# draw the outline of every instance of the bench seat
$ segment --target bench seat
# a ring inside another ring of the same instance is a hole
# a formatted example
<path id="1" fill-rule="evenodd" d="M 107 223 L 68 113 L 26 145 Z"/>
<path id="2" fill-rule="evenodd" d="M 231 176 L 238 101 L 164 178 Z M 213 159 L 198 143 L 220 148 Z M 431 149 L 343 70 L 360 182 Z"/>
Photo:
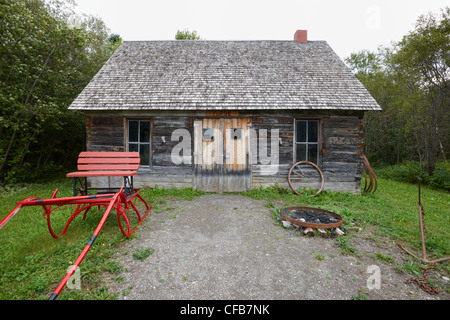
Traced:
<path id="1" fill-rule="evenodd" d="M 137 172 L 135 171 L 78 171 L 80 172 L 75 172 L 69 173 L 65 176 L 70 177 L 95 177 L 114 176 L 133 176 L 137 174 Z"/>
<path id="2" fill-rule="evenodd" d="M 81 152 L 78 158 L 77 167 L 78 171 L 67 173 L 66 176 L 74 179 L 74 196 L 80 191 L 83 194 L 87 194 L 88 190 L 100 189 L 98 188 L 88 188 L 87 181 L 87 177 L 124 177 L 124 188 L 128 191 L 133 190 L 133 176 L 136 175 L 140 165 L 140 156 L 138 152 Z M 80 190 L 76 188 L 76 180 L 79 180 L 82 185 Z M 84 178 L 84 183 L 78 179 L 80 178 Z M 100 188 L 104 190 L 113 189 L 111 188 Z M 132 179 L 129 182 L 128 178 Z"/>

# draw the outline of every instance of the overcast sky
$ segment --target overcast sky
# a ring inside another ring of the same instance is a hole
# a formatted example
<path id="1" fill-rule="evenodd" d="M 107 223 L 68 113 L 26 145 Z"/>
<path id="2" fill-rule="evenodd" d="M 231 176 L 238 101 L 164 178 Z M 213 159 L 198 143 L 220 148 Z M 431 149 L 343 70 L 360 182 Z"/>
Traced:
<path id="1" fill-rule="evenodd" d="M 448 4 L 448 0 L 310 0 L 163 0 L 159 1 L 145 0 L 75 0 L 78 5 L 76 11 L 97 16 L 103 20 L 113 33 L 118 33 L 125 41 L 138 40 L 173 40 L 177 30 L 196 30 L 203 40 L 292 40 L 296 29 L 307 29 L 309 40 L 325 40 L 343 60 L 352 53 L 365 49 L 374 50 L 380 45 L 387 45 L 392 41 L 399 41 L 408 31 L 412 30 L 418 17 L 429 12 L 437 13 Z"/>

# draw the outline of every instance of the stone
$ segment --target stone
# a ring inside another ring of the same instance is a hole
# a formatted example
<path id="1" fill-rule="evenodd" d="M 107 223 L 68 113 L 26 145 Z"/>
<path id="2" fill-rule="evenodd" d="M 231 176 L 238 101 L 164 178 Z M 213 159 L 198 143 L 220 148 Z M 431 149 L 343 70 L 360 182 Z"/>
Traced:
<path id="1" fill-rule="evenodd" d="M 283 225 L 283 227 L 288 228 L 292 226 L 292 224 L 290 222 L 286 221 L 282 221 Z"/>

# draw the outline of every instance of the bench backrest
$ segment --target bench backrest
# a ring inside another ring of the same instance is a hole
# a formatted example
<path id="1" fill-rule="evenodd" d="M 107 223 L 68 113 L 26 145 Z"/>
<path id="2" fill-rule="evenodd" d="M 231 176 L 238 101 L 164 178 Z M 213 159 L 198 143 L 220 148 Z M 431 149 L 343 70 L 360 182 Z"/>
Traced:
<path id="1" fill-rule="evenodd" d="M 139 167 L 140 163 L 140 156 L 138 152 L 81 152 L 78 159 L 78 170 L 83 171 L 137 171 Z"/>

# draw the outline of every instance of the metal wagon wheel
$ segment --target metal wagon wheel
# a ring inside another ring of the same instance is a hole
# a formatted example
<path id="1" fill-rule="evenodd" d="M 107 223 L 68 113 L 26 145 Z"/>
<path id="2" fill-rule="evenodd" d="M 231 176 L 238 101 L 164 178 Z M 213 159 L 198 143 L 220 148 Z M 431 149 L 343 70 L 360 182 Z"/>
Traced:
<path id="1" fill-rule="evenodd" d="M 311 196 L 313 197 L 317 196 L 323 189 L 324 185 L 324 178 L 322 170 L 315 164 L 309 161 L 300 161 L 293 164 L 290 168 L 288 174 L 288 183 L 292 191 L 297 195 L 301 195 L 298 190 L 312 184 L 313 185 L 318 185 L 320 182 L 320 187 L 316 193 Z"/>

